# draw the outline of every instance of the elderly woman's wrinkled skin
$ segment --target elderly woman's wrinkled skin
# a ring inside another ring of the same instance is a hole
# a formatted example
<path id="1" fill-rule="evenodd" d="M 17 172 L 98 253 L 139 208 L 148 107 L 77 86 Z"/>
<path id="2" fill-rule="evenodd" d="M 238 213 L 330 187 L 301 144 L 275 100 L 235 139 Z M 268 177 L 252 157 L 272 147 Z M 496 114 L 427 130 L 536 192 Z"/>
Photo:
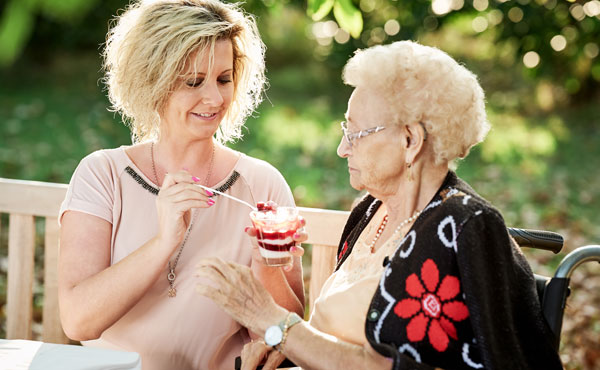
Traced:
<path id="1" fill-rule="evenodd" d="M 377 126 L 383 126 L 387 128 L 378 133 L 356 140 L 352 149 L 345 140 L 341 140 L 337 152 L 340 157 L 347 159 L 351 186 L 357 190 L 367 190 L 371 192 L 388 193 L 397 191 L 398 182 L 405 168 L 397 163 L 405 163 L 406 150 L 403 138 L 398 133 L 401 129 L 395 125 L 393 115 L 387 103 L 377 95 L 365 88 L 357 88 L 351 95 L 346 116 L 347 125 L 350 132 L 355 132 Z"/>

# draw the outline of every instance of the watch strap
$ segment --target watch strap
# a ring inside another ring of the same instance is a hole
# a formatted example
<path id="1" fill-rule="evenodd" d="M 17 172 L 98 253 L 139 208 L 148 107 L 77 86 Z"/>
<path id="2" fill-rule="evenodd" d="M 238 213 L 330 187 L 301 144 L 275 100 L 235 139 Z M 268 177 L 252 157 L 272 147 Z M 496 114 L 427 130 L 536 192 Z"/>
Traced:
<path id="1" fill-rule="evenodd" d="M 273 348 L 277 349 L 281 353 L 286 340 L 287 339 L 288 331 L 291 327 L 303 321 L 303 320 L 299 315 L 294 312 L 290 312 L 284 321 L 282 321 L 283 325 L 282 330 L 283 334 L 282 339 L 280 343 Z"/>

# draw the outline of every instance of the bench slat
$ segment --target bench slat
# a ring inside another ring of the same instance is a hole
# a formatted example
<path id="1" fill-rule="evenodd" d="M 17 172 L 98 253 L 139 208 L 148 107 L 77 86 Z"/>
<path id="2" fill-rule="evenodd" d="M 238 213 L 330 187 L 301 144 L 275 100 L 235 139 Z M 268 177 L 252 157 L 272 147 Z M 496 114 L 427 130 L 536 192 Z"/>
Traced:
<path id="1" fill-rule="evenodd" d="M 44 260 L 44 293 L 43 316 L 43 326 L 42 337 L 44 342 L 55 343 L 68 343 L 68 339 L 64 333 L 61 325 L 60 318 L 58 300 L 58 266 L 59 244 L 59 227 L 57 217 L 46 217 L 45 222 L 45 237 Z"/>
<path id="2" fill-rule="evenodd" d="M 306 219 L 306 229 L 309 239 L 304 243 L 334 246 L 337 248 L 343 229 L 350 212 L 342 211 L 298 207 L 300 215 Z"/>
<path id="3" fill-rule="evenodd" d="M 61 184 L 40 182 L 19 180 L 15 180 L 0 178 L 0 187 L 2 191 L 0 198 L 0 212 L 9 213 L 29 214 L 38 216 L 51 217 L 56 217 L 59 211 L 60 205 L 65 197 L 67 186 L 66 184 Z"/>
<path id="4" fill-rule="evenodd" d="M 312 244 L 312 261 L 309 294 L 309 303 L 308 301 L 309 312 L 313 311 L 315 300 L 320 294 L 322 288 L 325 282 L 332 273 L 335 267 L 337 248 L 337 246 Z"/>
<path id="5" fill-rule="evenodd" d="M 299 207 L 300 215 L 305 218 L 306 222 L 305 228 L 308 235 L 308 240 L 304 243 L 312 244 L 312 258 L 308 306 L 311 313 L 313 309 L 314 303 L 320 292 L 325 282 L 334 270 L 336 258 L 337 248 L 344 226 L 349 215 L 349 212 L 343 211 L 330 210 Z"/>
<path id="6" fill-rule="evenodd" d="M 9 214 L 8 268 L 7 281 L 7 298 L 6 311 L 7 323 L 6 327 L 7 339 L 31 339 L 32 333 L 31 328 L 32 324 L 33 298 L 35 232 L 34 217 L 30 215 Z"/>

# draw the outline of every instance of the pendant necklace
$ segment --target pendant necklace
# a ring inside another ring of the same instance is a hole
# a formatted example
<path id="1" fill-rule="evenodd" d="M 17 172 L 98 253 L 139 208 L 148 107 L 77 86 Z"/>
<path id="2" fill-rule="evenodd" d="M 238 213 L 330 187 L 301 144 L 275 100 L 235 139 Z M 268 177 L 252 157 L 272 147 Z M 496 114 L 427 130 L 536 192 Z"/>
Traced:
<path id="1" fill-rule="evenodd" d="M 169 283 L 168 297 L 172 298 L 176 296 L 177 292 L 174 284 L 176 278 L 175 269 L 192 229 L 193 225 L 199 211 L 196 211 L 188 227 L 184 238 L 179 249 L 176 257 L 173 263 L 169 260 L 168 265 L 169 271 L 167 275 L 167 279 Z M 212 173 L 214 162 L 215 150 L 215 146 L 213 142 L 211 157 L 208 172 L 204 182 L 205 186 L 209 186 L 209 181 Z M 156 184 L 159 185 L 156 169 L 154 155 L 154 141 L 151 144 L 151 152 L 152 168 Z"/>

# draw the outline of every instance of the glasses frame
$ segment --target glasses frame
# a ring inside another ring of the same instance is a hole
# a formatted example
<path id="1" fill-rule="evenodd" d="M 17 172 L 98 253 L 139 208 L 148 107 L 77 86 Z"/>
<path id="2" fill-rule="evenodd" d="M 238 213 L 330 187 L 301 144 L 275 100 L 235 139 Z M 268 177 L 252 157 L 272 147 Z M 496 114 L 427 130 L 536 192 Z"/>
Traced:
<path id="1" fill-rule="evenodd" d="M 346 121 L 341 121 L 340 125 L 343 132 L 343 136 L 346 140 L 351 148 L 353 147 L 353 141 L 357 140 L 381 131 L 385 129 L 385 126 L 377 126 L 355 132 L 348 132 Z"/>

